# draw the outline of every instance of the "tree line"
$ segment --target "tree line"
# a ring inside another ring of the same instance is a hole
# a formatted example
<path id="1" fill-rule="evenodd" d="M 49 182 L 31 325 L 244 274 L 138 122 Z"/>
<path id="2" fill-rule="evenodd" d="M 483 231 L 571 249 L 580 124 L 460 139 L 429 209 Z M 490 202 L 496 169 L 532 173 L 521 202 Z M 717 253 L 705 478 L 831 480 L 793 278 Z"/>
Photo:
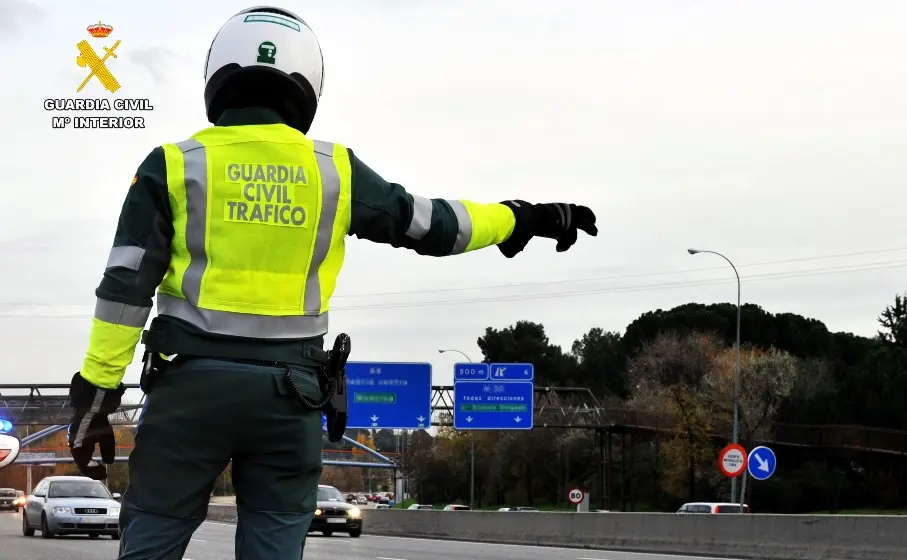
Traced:
<path id="1" fill-rule="evenodd" d="M 600 439 L 593 429 L 539 429 L 523 432 L 458 432 L 443 427 L 434 439 L 425 432 L 414 432 L 404 460 L 418 500 L 425 503 L 467 502 L 469 495 L 470 446 L 474 437 L 476 449 L 476 497 L 481 507 L 504 505 L 566 506 L 567 490 L 577 485 L 592 492 L 594 506 L 605 495 L 610 509 L 672 510 L 685 501 L 728 500 L 730 486 L 717 467 L 717 452 L 729 441 L 733 407 L 737 308 L 732 304 L 691 304 L 643 313 L 621 333 L 592 328 L 567 349 L 551 343 L 542 324 L 525 320 L 501 329 L 489 327 L 477 341 L 486 362 L 530 362 L 535 365 L 536 385 L 590 388 L 607 412 L 623 409 L 668 416 L 671 426 L 659 433 L 616 436 L 615 451 L 602 467 Z M 899 296 L 878 316 L 879 333 L 872 337 L 830 331 L 821 321 L 790 313 L 773 314 L 752 303 L 741 308 L 739 424 L 741 444 L 748 448 L 763 441 L 771 445 L 778 426 L 859 426 L 907 431 L 907 296 Z M 777 473 L 767 482 L 750 481 L 747 500 L 755 511 L 802 512 L 907 505 L 907 435 L 901 455 L 835 447 L 830 440 L 812 447 L 773 446 L 780 464 Z"/>

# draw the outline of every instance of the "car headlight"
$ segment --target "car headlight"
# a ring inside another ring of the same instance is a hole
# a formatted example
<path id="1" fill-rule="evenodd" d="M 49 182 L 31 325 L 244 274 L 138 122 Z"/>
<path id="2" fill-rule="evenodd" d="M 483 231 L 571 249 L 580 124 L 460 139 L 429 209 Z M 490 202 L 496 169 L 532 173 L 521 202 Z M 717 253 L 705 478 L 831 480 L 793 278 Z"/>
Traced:
<path id="1" fill-rule="evenodd" d="M 348 516 L 353 519 L 357 519 L 361 517 L 361 511 L 358 507 L 354 507 L 348 510 Z"/>
<path id="2" fill-rule="evenodd" d="M 322 511 L 321 509 L 316 509 L 314 513 L 315 516 L 321 516 L 323 512 Z"/>
<path id="3" fill-rule="evenodd" d="M 54 506 L 52 509 L 53 513 L 60 514 L 64 514 L 71 513 L 71 508 L 67 506 Z"/>
<path id="4" fill-rule="evenodd" d="M 119 516 L 120 514 L 120 508 L 109 508 L 108 511 L 108 516 Z"/>

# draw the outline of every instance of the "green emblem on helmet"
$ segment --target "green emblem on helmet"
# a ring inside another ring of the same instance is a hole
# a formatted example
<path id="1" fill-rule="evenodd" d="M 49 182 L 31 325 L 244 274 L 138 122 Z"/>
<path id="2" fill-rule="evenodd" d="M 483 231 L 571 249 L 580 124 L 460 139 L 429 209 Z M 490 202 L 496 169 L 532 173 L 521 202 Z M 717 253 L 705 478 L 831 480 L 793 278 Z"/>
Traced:
<path id="1" fill-rule="evenodd" d="M 257 62 L 268 64 L 275 64 L 276 60 L 277 47 L 272 42 L 264 41 L 258 47 L 258 53 Z"/>

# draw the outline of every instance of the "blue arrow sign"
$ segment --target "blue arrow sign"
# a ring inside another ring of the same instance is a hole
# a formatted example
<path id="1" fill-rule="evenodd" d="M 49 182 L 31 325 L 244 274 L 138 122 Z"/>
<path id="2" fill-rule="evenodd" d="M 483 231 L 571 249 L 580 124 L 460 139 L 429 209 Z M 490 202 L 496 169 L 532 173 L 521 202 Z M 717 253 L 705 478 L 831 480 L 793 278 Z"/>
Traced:
<path id="1" fill-rule="evenodd" d="M 454 405 L 453 418 L 454 428 L 460 430 L 530 430 L 533 426 L 534 385 L 533 381 L 534 369 L 531 364 L 457 364 L 455 368 L 454 383 Z M 482 370 L 478 373 L 473 375 L 472 370 Z M 482 372 L 488 372 L 487 378 Z"/>
<path id="2" fill-rule="evenodd" d="M 431 425 L 431 363 L 390 363 L 348 362 L 346 368 L 349 390 L 348 399 L 349 413 L 347 427 L 363 429 L 428 429 Z"/>
<path id="3" fill-rule="evenodd" d="M 775 472 L 777 465 L 776 457 L 774 453 L 770 448 L 763 446 L 759 446 L 751 450 L 748 456 L 748 470 L 750 475 L 755 479 L 760 481 L 769 479 Z"/>

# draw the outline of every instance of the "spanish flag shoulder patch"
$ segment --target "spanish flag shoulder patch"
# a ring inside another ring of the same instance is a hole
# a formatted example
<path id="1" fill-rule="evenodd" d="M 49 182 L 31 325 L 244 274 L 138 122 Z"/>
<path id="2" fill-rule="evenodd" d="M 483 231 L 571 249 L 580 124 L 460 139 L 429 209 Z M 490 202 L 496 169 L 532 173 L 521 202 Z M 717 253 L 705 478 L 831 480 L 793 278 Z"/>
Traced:
<path id="1" fill-rule="evenodd" d="M 134 186 L 137 183 L 138 177 L 136 174 L 132 179 L 131 182 L 130 187 Z"/>

